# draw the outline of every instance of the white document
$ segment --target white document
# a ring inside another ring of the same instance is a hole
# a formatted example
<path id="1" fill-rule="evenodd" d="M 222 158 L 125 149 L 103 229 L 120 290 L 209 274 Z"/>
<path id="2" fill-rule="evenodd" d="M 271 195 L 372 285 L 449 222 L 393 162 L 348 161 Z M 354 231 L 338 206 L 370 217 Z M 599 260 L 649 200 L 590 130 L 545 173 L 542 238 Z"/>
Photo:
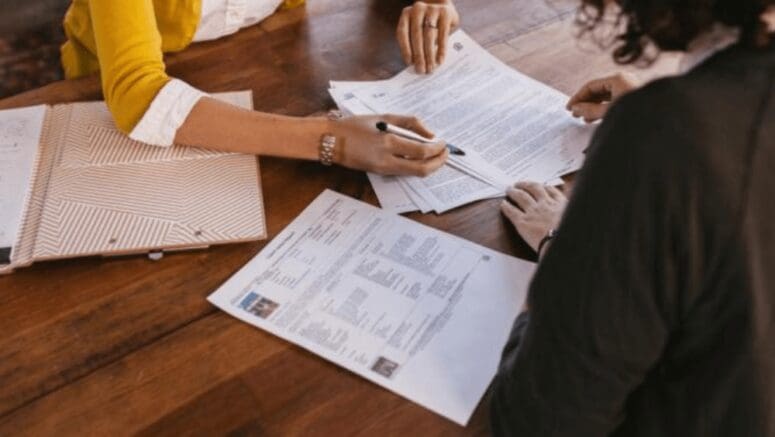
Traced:
<path id="1" fill-rule="evenodd" d="M 15 245 L 31 181 L 33 168 L 38 149 L 47 107 L 42 105 L 31 107 L 0 111 L 0 248 L 10 248 Z"/>
<path id="2" fill-rule="evenodd" d="M 208 298 L 211 302 L 233 316 L 285 339 L 462 425 L 466 424 L 495 374 L 502 350 L 514 320 L 523 304 L 534 264 L 499 253 L 331 191 L 325 191 L 295 220 L 242 269 Z"/>
<path id="3" fill-rule="evenodd" d="M 410 184 L 407 179 L 395 176 L 384 176 L 368 172 L 368 177 L 383 209 L 399 214 L 419 210 L 424 213 L 430 212 L 437 207 L 445 208 L 438 202 L 433 202 L 433 196 L 423 189 L 421 184 Z M 331 81 L 329 91 L 332 98 L 345 115 L 367 115 L 376 113 L 353 94 L 354 89 L 369 86 L 377 86 L 383 81 L 367 82 L 359 82 Z M 498 178 L 478 171 L 487 165 L 477 154 L 470 152 L 464 162 L 448 161 L 448 165 L 458 171 L 452 172 L 445 172 L 447 176 L 452 175 L 466 174 L 499 189 L 493 191 L 492 197 L 496 197 L 503 192 L 508 184 L 507 177 Z M 454 181 L 438 190 L 446 188 L 461 188 L 464 184 L 460 184 Z"/>
<path id="4" fill-rule="evenodd" d="M 411 185 L 425 197 L 433 198 L 433 208 L 440 212 L 480 199 L 492 196 L 493 188 L 502 191 L 503 186 L 520 180 L 553 181 L 559 176 L 579 169 L 593 128 L 573 119 L 564 108 L 567 96 L 510 68 L 491 55 L 463 32 L 459 31 L 450 37 L 451 50 L 444 65 L 431 75 L 418 75 L 407 69 L 392 79 L 355 88 L 351 91 L 365 106 L 378 113 L 399 113 L 416 115 L 442 138 L 481 159 L 453 156 L 449 159 L 465 171 L 443 168 L 436 177 L 408 179 Z M 498 182 L 498 186 L 475 179 L 473 170 Z"/>
<path id="5" fill-rule="evenodd" d="M 369 172 L 367 175 L 383 210 L 398 214 L 413 212 L 421 209 L 413 200 L 403 187 L 398 177 L 394 176 L 387 176 Z"/>
<path id="6" fill-rule="evenodd" d="M 431 212 L 440 203 L 432 201 L 433 197 L 418 184 L 412 185 L 404 178 L 393 176 L 383 176 L 368 172 L 369 179 L 383 209 L 397 213 L 409 212 L 419 210 L 423 213 Z M 354 95 L 353 91 L 357 88 L 372 86 L 378 86 L 385 81 L 360 82 L 331 81 L 329 91 L 332 98 L 345 115 L 368 115 L 377 113 Z M 471 162 L 456 162 L 448 161 L 448 165 L 458 172 L 447 172 L 447 175 L 465 173 L 495 187 L 503 187 L 509 183 L 503 179 L 499 180 L 479 171 L 482 160 L 474 153 L 470 152 L 466 160 Z M 460 188 L 460 184 L 455 185 L 454 180 L 451 185 Z M 492 190 L 497 195 L 498 190 Z"/>
<path id="7" fill-rule="evenodd" d="M 346 115 L 363 115 L 376 114 L 376 112 L 361 101 L 353 94 L 354 89 L 369 86 L 378 86 L 383 81 L 366 81 L 362 82 L 340 81 L 330 81 L 329 93 L 336 104 Z"/>

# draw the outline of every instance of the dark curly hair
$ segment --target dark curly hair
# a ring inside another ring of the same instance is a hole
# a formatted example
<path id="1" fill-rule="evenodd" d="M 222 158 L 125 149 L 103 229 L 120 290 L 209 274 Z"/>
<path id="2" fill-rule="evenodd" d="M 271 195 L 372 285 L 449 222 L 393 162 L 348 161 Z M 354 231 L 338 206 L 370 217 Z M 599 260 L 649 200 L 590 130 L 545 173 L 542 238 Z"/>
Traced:
<path id="1" fill-rule="evenodd" d="M 583 0 L 576 20 L 583 33 L 590 33 L 603 23 L 612 24 L 620 33 L 612 42 L 619 42 L 613 54 L 616 63 L 627 64 L 638 62 L 649 63 L 654 60 L 656 51 L 649 51 L 649 47 L 661 50 L 686 50 L 689 43 L 702 33 L 708 30 L 717 22 L 740 30 L 742 42 L 752 47 L 767 47 L 772 39 L 766 24 L 761 19 L 761 15 L 770 7 L 775 5 L 775 0 L 613 0 L 619 9 L 613 24 L 606 17 L 606 4 L 611 3 L 606 0 Z"/>

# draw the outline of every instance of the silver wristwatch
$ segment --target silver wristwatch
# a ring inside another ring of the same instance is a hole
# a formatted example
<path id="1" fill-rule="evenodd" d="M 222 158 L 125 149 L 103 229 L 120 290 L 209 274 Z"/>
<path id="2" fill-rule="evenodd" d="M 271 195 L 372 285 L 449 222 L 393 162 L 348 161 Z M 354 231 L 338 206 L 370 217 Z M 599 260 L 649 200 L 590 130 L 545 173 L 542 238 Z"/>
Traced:
<path id="1" fill-rule="evenodd" d="M 322 135 L 319 150 L 319 159 L 321 163 L 326 166 L 332 166 L 334 158 L 337 140 L 336 136 L 329 133 Z M 339 110 L 330 110 L 327 115 L 328 120 L 333 121 L 341 120 L 345 115 Z"/>
<path id="2" fill-rule="evenodd" d="M 330 134 L 325 134 L 321 137 L 321 141 L 319 149 L 319 159 L 321 163 L 326 166 L 331 166 L 333 163 L 335 153 L 336 143 L 337 142 L 336 137 Z"/>

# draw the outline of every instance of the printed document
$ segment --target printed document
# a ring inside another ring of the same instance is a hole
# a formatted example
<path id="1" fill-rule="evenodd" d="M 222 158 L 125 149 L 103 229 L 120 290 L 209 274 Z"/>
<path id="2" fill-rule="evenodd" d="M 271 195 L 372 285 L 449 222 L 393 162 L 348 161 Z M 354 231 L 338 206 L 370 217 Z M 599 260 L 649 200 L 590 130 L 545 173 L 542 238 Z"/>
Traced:
<path id="1" fill-rule="evenodd" d="M 38 149 L 47 107 L 42 105 L 33 107 L 5 110 L 0 110 L 0 248 L 7 250 L 15 244 L 20 225 L 32 175 L 33 168 Z"/>
<path id="2" fill-rule="evenodd" d="M 506 187 L 519 180 L 531 180 L 546 183 L 556 183 L 558 177 L 579 169 L 583 163 L 586 148 L 594 128 L 576 120 L 564 109 L 568 97 L 556 90 L 516 71 L 493 56 L 461 30 L 450 36 L 450 51 L 446 61 L 433 75 L 419 75 L 408 69 L 389 80 L 369 82 L 332 82 L 332 95 L 341 108 L 355 114 L 395 113 L 418 116 L 441 138 L 466 151 L 466 156 L 450 156 L 449 165 L 427 178 L 398 178 L 405 192 L 412 191 L 426 203 L 425 207 L 440 213 L 480 199 L 502 196 Z"/>
<path id="3" fill-rule="evenodd" d="M 287 340 L 462 425 L 467 423 L 495 374 L 502 350 L 514 321 L 523 304 L 535 264 L 508 256 L 331 191 L 325 191 L 295 220 L 242 269 L 208 298 L 211 302 L 233 316 Z"/>
<path id="4" fill-rule="evenodd" d="M 409 183 L 409 179 L 405 177 L 379 175 L 374 173 L 368 173 L 368 177 L 383 209 L 389 211 L 400 214 L 419 210 L 424 213 L 434 210 L 432 196 L 419 194 L 425 191 Z M 380 81 L 366 82 L 353 82 L 331 81 L 329 92 L 335 102 L 345 115 L 367 115 L 376 113 L 351 92 L 356 88 L 378 85 Z M 440 170 L 440 176 L 460 175 L 461 172 L 471 176 L 495 187 L 504 187 L 508 185 L 508 181 L 494 179 L 489 175 L 479 172 L 476 166 L 468 163 L 478 164 L 480 169 L 487 165 L 473 153 L 469 153 L 466 162 L 452 161 L 448 162 L 449 166 L 457 171 L 448 172 L 444 169 Z M 502 194 L 504 190 L 491 189 L 492 197 L 496 197 Z M 455 183 L 446 184 L 455 188 Z"/>

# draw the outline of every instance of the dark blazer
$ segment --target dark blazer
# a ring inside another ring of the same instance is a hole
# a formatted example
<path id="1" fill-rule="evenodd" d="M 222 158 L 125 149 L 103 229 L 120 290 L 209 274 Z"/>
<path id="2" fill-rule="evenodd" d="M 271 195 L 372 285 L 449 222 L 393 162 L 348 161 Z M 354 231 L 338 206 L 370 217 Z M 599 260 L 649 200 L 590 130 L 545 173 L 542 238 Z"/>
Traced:
<path id="1" fill-rule="evenodd" d="M 516 321 L 492 390 L 492 424 L 495 435 L 522 436 L 774 436 L 775 315 L 775 48 L 760 51 L 733 45 L 685 75 L 660 80 L 626 96 L 612 107 L 594 138 L 557 236 L 540 264 L 529 293 L 529 311 Z"/>

